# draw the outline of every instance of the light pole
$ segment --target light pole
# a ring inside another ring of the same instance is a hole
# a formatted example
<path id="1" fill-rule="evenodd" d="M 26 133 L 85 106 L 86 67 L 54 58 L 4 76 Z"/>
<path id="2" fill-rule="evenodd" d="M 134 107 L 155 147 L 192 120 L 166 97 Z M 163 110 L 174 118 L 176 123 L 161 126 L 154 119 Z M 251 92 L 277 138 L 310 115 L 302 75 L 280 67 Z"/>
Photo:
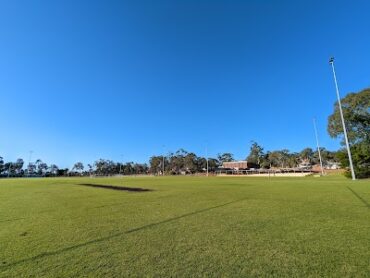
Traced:
<path id="1" fill-rule="evenodd" d="M 346 146 L 348 154 L 350 167 L 352 178 L 352 180 L 355 180 L 355 174 L 353 166 L 352 158 L 349 144 L 347 134 L 344 118 L 342 108 L 337 81 L 334 65 L 334 57 L 331 57 L 329 61 L 332 67 L 333 74 L 336 90 L 337 97 L 338 101 L 339 110 L 341 118 L 343 129 Z"/>
<path id="2" fill-rule="evenodd" d="M 323 165 L 322 160 L 320 148 L 319 143 L 318 135 L 316 125 L 316 121 L 314 117 L 313 119 L 313 123 L 315 132 L 317 147 L 318 152 L 319 156 L 320 165 L 321 169 L 321 175 L 324 175 Z"/>

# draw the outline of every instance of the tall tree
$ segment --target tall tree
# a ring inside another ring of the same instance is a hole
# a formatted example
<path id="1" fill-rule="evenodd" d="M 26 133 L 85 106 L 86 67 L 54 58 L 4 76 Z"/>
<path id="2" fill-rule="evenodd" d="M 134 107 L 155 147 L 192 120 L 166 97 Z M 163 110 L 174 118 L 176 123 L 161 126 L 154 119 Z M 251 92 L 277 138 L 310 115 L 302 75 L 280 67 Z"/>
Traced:
<path id="1" fill-rule="evenodd" d="M 82 162 L 79 162 L 75 163 L 72 169 L 72 170 L 76 170 L 77 171 L 81 174 L 84 169 L 84 166 Z"/>
<path id="2" fill-rule="evenodd" d="M 350 141 L 351 145 L 352 158 L 356 175 L 359 178 L 366 178 L 370 177 L 370 87 L 357 93 L 351 93 L 349 94 L 341 100 L 346 127 L 349 141 Z M 333 114 L 329 116 L 328 127 L 329 136 L 336 138 L 343 135 L 343 130 L 339 112 L 339 107 L 336 101 Z M 340 151 L 338 156 L 343 167 L 347 167 L 349 163 L 348 161 L 348 157 L 345 151 Z M 350 177 L 350 172 L 346 171 L 346 176 Z M 344 144 L 344 140 L 342 140 L 342 144 Z"/>
<path id="3" fill-rule="evenodd" d="M 19 160 L 18 158 L 14 165 L 16 175 L 20 176 L 23 175 L 23 167 L 24 163 L 23 159 L 19 158 Z"/>
<path id="4" fill-rule="evenodd" d="M 41 159 L 37 159 L 35 162 L 35 164 L 36 170 L 38 175 L 41 175 L 42 174 L 39 168 L 39 166 L 42 162 L 42 160 Z"/>
<path id="5" fill-rule="evenodd" d="M 168 164 L 170 173 L 173 174 L 178 174 L 183 170 L 185 169 L 185 156 L 189 153 L 183 149 L 179 149 L 175 154 L 171 153 L 169 155 L 169 162 Z"/>
<path id="6" fill-rule="evenodd" d="M 90 164 L 88 164 L 89 172 L 90 175 L 92 175 L 93 171 L 93 166 Z"/>
<path id="7" fill-rule="evenodd" d="M 349 141 L 353 144 L 365 140 L 369 140 L 370 134 L 370 87 L 357 93 L 350 93 L 345 97 L 341 99 L 343 113 L 346 125 L 347 133 Z M 336 102 L 334 106 L 334 110 L 333 114 L 329 116 L 327 129 L 331 137 L 336 138 L 343 135 L 343 130 L 339 110 L 338 102 Z M 344 140 L 342 140 L 342 144 L 344 145 Z"/>
<path id="8" fill-rule="evenodd" d="M 56 174 L 57 176 L 58 169 L 59 169 L 57 165 L 53 164 L 52 163 L 49 167 L 49 170 L 51 174 L 55 176 Z"/>
<path id="9" fill-rule="evenodd" d="M 311 147 L 310 149 L 309 147 L 304 149 L 299 153 L 299 154 L 301 161 L 306 160 L 311 163 L 313 162 L 314 154 L 314 152 Z"/>
<path id="10" fill-rule="evenodd" d="M 13 176 L 15 175 L 15 171 L 13 170 L 15 170 L 14 163 L 10 162 L 6 162 L 4 165 L 4 170 L 5 170 L 8 177 Z"/>
<path id="11" fill-rule="evenodd" d="M 152 156 L 150 159 L 149 163 L 150 165 L 150 172 L 154 174 L 158 174 L 162 172 L 162 161 L 163 157 L 161 156 Z"/>
<path id="12" fill-rule="evenodd" d="M 298 153 L 294 152 L 293 153 L 289 153 L 289 156 L 287 162 L 287 166 L 291 168 L 296 167 L 299 163 L 300 159 L 300 155 Z"/>
<path id="13" fill-rule="evenodd" d="M 220 166 L 220 163 L 218 159 L 214 158 L 209 158 L 208 161 L 209 171 L 210 171 L 214 172 L 216 169 L 217 168 Z"/>
<path id="14" fill-rule="evenodd" d="M 63 169 L 58 169 L 57 172 L 57 176 L 68 176 L 69 169 L 67 168 Z"/>
<path id="15" fill-rule="evenodd" d="M 218 154 L 217 158 L 218 160 L 221 164 L 225 162 L 230 162 L 234 161 L 234 159 L 233 154 L 229 153 L 224 153 L 222 154 Z"/>
<path id="16" fill-rule="evenodd" d="M 287 149 L 282 149 L 284 150 L 277 151 L 277 156 L 276 156 L 278 163 L 281 168 L 289 167 L 290 159 L 291 156 L 289 150 Z"/>
<path id="17" fill-rule="evenodd" d="M 184 166 L 186 171 L 191 173 L 195 173 L 197 170 L 198 169 L 197 164 L 197 160 L 198 160 L 197 156 L 193 153 L 188 153 L 184 158 Z"/>
<path id="18" fill-rule="evenodd" d="M 246 159 L 249 163 L 253 163 L 258 165 L 260 168 L 264 154 L 263 149 L 257 142 L 253 141 L 252 140 L 252 144 L 250 148 L 250 152 L 247 158 Z"/>
<path id="19" fill-rule="evenodd" d="M 37 168 L 38 170 L 38 175 L 43 176 L 45 175 L 48 169 L 48 165 L 46 163 L 42 162 L 40 163 L 39 163 Z"/>
<path id="20" fill-rule="evenodd" d="M 118 174 L 118 172 L 116 172 L 116 165 L 113 161 L 109 160 L 100 159 L 96 161 L 95 161 L 94 165 L 96 169 L 96 174 L 101 175 L 105 175 L 105 176 L 114 174 Z"/>
<path id="21" fill-rule="evenodd" d="M 35 164 L 31 162 L 27 165 L 27 174 L 28 176 L 32 176 L 36 173 L 36 169 L 37 169 Z"/>
<path id="22" fill-rule="evenodd" d="M 280 167 L 282 163 L 281 160 L 281 153 L 278 151 L 273 151 L 268 153 L 268 160 L 270 163 L 270 167 Z"/>
<path id="23" fill-rule="evenodd" d="M 0 156 L 0 176 L 4 170 L 4 161 L 3 157 Z"/>

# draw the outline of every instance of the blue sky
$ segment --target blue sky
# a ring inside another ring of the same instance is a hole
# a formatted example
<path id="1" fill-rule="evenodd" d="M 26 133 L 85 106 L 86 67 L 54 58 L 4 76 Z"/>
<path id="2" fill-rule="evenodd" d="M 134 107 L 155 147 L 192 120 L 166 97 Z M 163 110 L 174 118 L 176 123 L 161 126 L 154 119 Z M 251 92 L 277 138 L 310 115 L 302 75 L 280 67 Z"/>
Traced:
<path id="1" fill-rule="evenodd" d="M 370 35 L 369 1 L 90 1 L 32 1 L 2 0 L 0 4 L 0 88 L 1 114 L 0 155 L 10 161 L 22 156 L 28 163 L 29 150 L 33 150 L 33 160 L 39 158 L 48 163 L 69 167 L 76 161 L 91 162 L 99 158 L 118 160 L 131 161 L 146 162 L 150 156 L 183 148 L 204 156 L 206 143 L 211 157 L 220 152 L 232 152 L 238 160 L 247 156 L 251 140 L 255 140 L 269 150 L 287 148 L 296 152 L 307 146 L 316 146 L 311 118 L 316 117 L 322 146 L 335 151 L 339 146 L 339 141 L 331 139 L 326 132 L 327 117 L 331 114 L 336 96 L 328 59 L 333 54 L 336 58 L 336 69 L 342 96 L 370 86 Z"/>

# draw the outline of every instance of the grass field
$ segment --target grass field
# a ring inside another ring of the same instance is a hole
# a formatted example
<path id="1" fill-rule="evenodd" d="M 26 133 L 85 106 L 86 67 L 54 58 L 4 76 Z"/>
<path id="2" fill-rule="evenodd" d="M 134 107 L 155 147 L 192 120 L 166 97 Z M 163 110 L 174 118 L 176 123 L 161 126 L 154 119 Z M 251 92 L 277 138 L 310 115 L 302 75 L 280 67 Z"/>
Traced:
<path id="1" fill-rule="evenodd" d="M 173 177 L 28 179 L 0 179 L 0 277 L 107 277 L 152 276 L 162 277 L 177 276 L 230 276 L 293 276 L 370 277 L 370 180 L 353 182 L 338 176 L 319 178 L 289 178 Z M 147 188 L 153 191 L 133 192 L 78 185 L 82 183 Z"/>

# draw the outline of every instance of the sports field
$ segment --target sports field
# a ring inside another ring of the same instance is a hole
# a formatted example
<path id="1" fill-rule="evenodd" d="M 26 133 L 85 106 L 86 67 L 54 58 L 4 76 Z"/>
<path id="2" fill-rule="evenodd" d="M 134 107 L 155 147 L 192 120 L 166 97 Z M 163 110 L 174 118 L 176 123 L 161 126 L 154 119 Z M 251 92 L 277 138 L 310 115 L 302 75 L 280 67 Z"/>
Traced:
<path id="1" fill-rule="evenodd" d="M 293 276 L 370 277 L 370 180 L 352 181 L 338 176 L 319 178 L 289 178 L 173 177 L 13 179 L 0 179 L 0 277 L 108 277 L 153 276 L 159 277 L 182 276 L 234 277 L 241 276 Z M 122 191 L 115 188 L 94 187 L 90 184 L 121 186 L 148 189 L 152 191 Z"/>

